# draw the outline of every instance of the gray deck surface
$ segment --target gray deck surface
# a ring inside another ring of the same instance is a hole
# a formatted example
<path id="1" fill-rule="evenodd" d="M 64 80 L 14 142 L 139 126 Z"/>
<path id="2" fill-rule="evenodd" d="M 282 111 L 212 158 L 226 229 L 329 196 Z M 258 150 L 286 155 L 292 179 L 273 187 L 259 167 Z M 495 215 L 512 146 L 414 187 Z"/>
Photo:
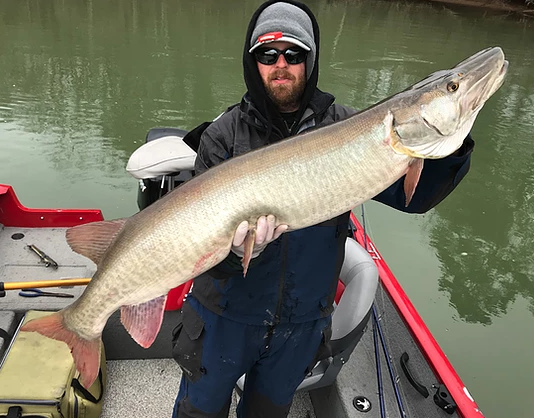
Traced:
<path id="1" fill-rule="evenodd" d="M 456 413 L 449 415 L 435 404 L 432 397 L 436 390 L 431 388 L 436 382 L 436 378 L 430 370 L 422 354 L 398 315 L 382 287 L 379 287 L 375 301 L 379 313 L 379 319 L 386 341 L 394 376 L 398 386 L 405 412 L 405 416 L 414 418 L 457 417 Z M 349 418 L 381 418 L 378 392 L 378 383 L 372 324 L 371 320 L 362 338 L 352 354 L 349 361 L 345 364 L 332 387 L 324 388 L 313 391 L 311 398 L 318 418 L 344 417 Z M 382 380 L 386 417 L 391 418 L 404 418 L 399 409 L 385 355 L 380 347 L 380 372 Z M 424 384 L 430 393 L 429 398 L 424 398 L 410 385 L 400 366 L 400 358 L 403 352 L 407 352 L 410 358 L 409 366 L 419 381 Z M 364 395 L 372 403 L 372 409 L 366 413 L 359 412 L 352 406 L 353 398 Z"/>
<path id="2" fill-rule="evenodd" d="M 104 343 L 108 357 L 108 379 L 102 418 L 141 417 L 170 417 L 180 381 L 180 369 L 170 357 L 170 341 L 171 331 L 176 321 L 176 311 L 166 313 L 164 323 L 156 341 L 150 349 L 145 350 L 136 345 L 126 333 L 116 314 L 111 317 L 104 332 Z M 91 277 L 96 267 L 91 261 L 71 251 L 65 242 L 65 229 L 51 229 L 5 228 L 0 224 L 0 282 L 55 279 L 66 277 Z M 341 371 L 334 385 L 306 393 L 298 393 L 290 414 L 290 418 L 380 418 L 372 325 L 371 321 L 362 339 Z M 435 391 L 432 387 L 436 379 L 425 360 L 383 289 L 379 287 L 375 302 L 381 318 L 380 322 L 386 337 L 395 380 L 402 395 L 407 417 L 451 417 L 434 404 L 432 397 Z M 8 318 L 14 310 L 19 318 L 28 309 L 57 310 L 69 305 L 75 299 L 39 298 L 22 298 L 17 291 L 8 291 L 6 297 L 0 300 L 0 317 Z M 401 417 L 386 364 L 386 357 L 381 353 L 381 373 L 383 382 L 386 416 L 393 418 Z M 430 396 L 425 399 L 413 389 L 400 369 L 399 361 L 401 354 L 406 351 L 409 355 L 411 367 L 417 377 L 430 391 Z M 59 269 L 46 268 L 35 254 L 25 247 L 33 243 L 59 263 Z M 372 409 L 367 413 L 358 412 L 351 404 L 356 395 L 364 395 L 372 402 Z M 82 292 L 84 287 L 68 288 L 50 288 L 51 291 L 72 292 L 77 298 Z M 14 233 L 24 233 L 24 238 L 20 240 L 11 239 Z M 234 394 L 233 412 L 236 403 Z"/>
<path id="3" fill-rule="evenodd" d="M 0 282 L 23 282 L 41 280 L 55 280 L 63 278 L 82 278 L 91 277 L 97 268 L 92 261 L 72 251 L 65 240 L 65 229 L 51 228 L 34 229 L 30 228 L 4 228 L 0 227 Z M 8 291 L 5 297 L 0 300 L 2 310 L 12 310 L 18 312 L 24 312 L 31 309 L 40 310 L 58 310 L 72 303 L 73 299 L 66 299 L 46 297 L 26 298 L 19 296 L 18 291 Z M 26 247 L 31 244 L 35 245 L 58 263 L 59 267 L 55 269 L 44 265 L 36 254 Z M 84 290 L 83 286 L 67 288 L 47 288 L 52 292 L 71 293 L 78 298 Z M 24 237 L 18 240 L 11 238 L 16 233 L 23 233 Z"/>
<path id="4" fill-rule="evenodd" d="M 162 417 L 171 417 L 175 398 L 178 391 L 181 374 L 180 369 L 175 361 L 171 359 L 158 359 L 156 360 L 130 360 L 108 361 L 108 380 L 101 418 Z M 297 394 L 289 416 L 291 418 L 316 418 L 308 394 Z M 230 417 L 235 417 L 235 410 L 237 403 L 237 396 L 234 390 L 233 402 L 231 408 Z"/>

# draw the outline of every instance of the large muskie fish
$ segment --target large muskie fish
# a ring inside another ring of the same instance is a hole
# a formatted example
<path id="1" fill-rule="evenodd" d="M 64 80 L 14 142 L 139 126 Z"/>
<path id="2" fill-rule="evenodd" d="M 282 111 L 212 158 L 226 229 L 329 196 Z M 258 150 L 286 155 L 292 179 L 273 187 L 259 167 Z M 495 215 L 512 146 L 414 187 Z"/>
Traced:
<path id="1" fill-rule="evenodd" d="M 144 210 L 127 219 L 81 225 L 67 231 L 67 240 L 74 250 L 92 259 L 98 266 L 97 271 L 81 297 L 68 307 L 52 315 L 29 322 L 23 327 L 23 331 L 35 331 L 68 344 L 84 386 L 89 387 L 98 375 L 102 331 L 111 314 L 121 307 L 121 321 L 134 340 L 145 348 L 151 345 L 160 329 L 167 292 L 218 264 L 228 256 L 236 228 L 244 220 L 248 220 L 252 231 L 260 215 L 274 214 L 279 224 L 288 224 L 291 231 L 304 228 L 332 218 L 353 208 L 376 195 L 405 175 L 404 186 L 408 204 L 414 192 L 423 166 L 423 159 L 447 157 L 461 146 L 486 100 L 502 85 L 508 66 L 502 50 L 496 47 L 481 51 L 449 70 L 439 71 L 403 91 L 347 119 L 229 160 L 190 180 Z"/>

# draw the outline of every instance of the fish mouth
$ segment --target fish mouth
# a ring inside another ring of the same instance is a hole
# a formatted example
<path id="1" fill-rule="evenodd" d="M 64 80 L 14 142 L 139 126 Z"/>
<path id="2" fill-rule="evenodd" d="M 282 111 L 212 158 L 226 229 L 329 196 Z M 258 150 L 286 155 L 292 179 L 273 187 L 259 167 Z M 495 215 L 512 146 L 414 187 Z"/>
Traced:
<path id="1" fill-rule="evenodd" d="M 501 70 L 499 74 L 500 77 L 501 75 L 504 79 L 504 77 L 506 74 L 508 69 L 509 63 L 507 60 L 504 60 L 504 62 L 501 68 Z"/>
<path id="2" fill-rule="evenodd" d="M 453 70 L 465 74 L 463 82 L 468 85 L 467 91 L 465 97 L 462 101 L 462 108 L 474 113 L 478 112 L 484 104 L 502 85 L 507 74 L 509 63 L 505 58 L 503 51 L 500 47 L 493 47 L 480 52 L 458 64 Z"/>

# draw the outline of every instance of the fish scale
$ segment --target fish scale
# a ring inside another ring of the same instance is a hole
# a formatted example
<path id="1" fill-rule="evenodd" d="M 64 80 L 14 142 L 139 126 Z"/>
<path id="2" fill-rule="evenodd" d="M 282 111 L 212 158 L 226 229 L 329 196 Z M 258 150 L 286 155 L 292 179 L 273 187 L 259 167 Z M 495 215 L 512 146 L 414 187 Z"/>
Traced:
<path id="1" fill-rule="evenodd" d="M 93 258 L 97 265 L 97 271 L 81 297 L 67 308 L 46 318 L 28 322 L 22 330 L 35 331 L 66 342 L 70 347 L 84 386 L 89 387 L 97 376 L 101 333 L 109 317 L 117 308 L 123 310 L 123 323 L 134 339 L 145 348 L 152 343 L 161 325 L 166 292 L 199 275 L 222 261 L 228 255 L 236 228 L 245 219 L 253 229 L 259 216 L 271 214 L 276 215 L 277 225 L 287 224 L 290 231 L 307 227 L 335 217 L 372 198 L 406 174 L 404 186 L 408 203 L 415 189 L 425 158 L 442 158 L 451 154 L 461 146 L 483 104 L 503 83 L 508 65 L 501 48 L 486 49 L 465 60 L 452 69 L 435 73 L 409 88 L 349 118 L 228 160 L 183 184 L 144 210 L 127 219 L 117 235 L 117 222 L 90 224 L 74 227 L 67 235 L 68 242 L 74 250 Z M 105 247 L 90 252 L 86 242 L 91 239 Z"/>

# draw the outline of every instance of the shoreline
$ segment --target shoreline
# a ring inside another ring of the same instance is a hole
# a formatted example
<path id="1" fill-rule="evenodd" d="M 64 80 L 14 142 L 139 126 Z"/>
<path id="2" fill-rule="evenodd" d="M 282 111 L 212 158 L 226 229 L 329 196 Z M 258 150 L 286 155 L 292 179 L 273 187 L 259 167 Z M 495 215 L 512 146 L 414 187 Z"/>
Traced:
<path id="1" fill-rule="evenodd" d="M 482 8 L 490 10 L 521 14 L 525 16 L 534 16 L 534 3 L 530 6 L 526 3 L 520 4 L 520 2 L 514 3 L 504 0 L 423 0 L 425 1 L 434 3 L 451 4 L 449 5 L 472 7 Z"/>

